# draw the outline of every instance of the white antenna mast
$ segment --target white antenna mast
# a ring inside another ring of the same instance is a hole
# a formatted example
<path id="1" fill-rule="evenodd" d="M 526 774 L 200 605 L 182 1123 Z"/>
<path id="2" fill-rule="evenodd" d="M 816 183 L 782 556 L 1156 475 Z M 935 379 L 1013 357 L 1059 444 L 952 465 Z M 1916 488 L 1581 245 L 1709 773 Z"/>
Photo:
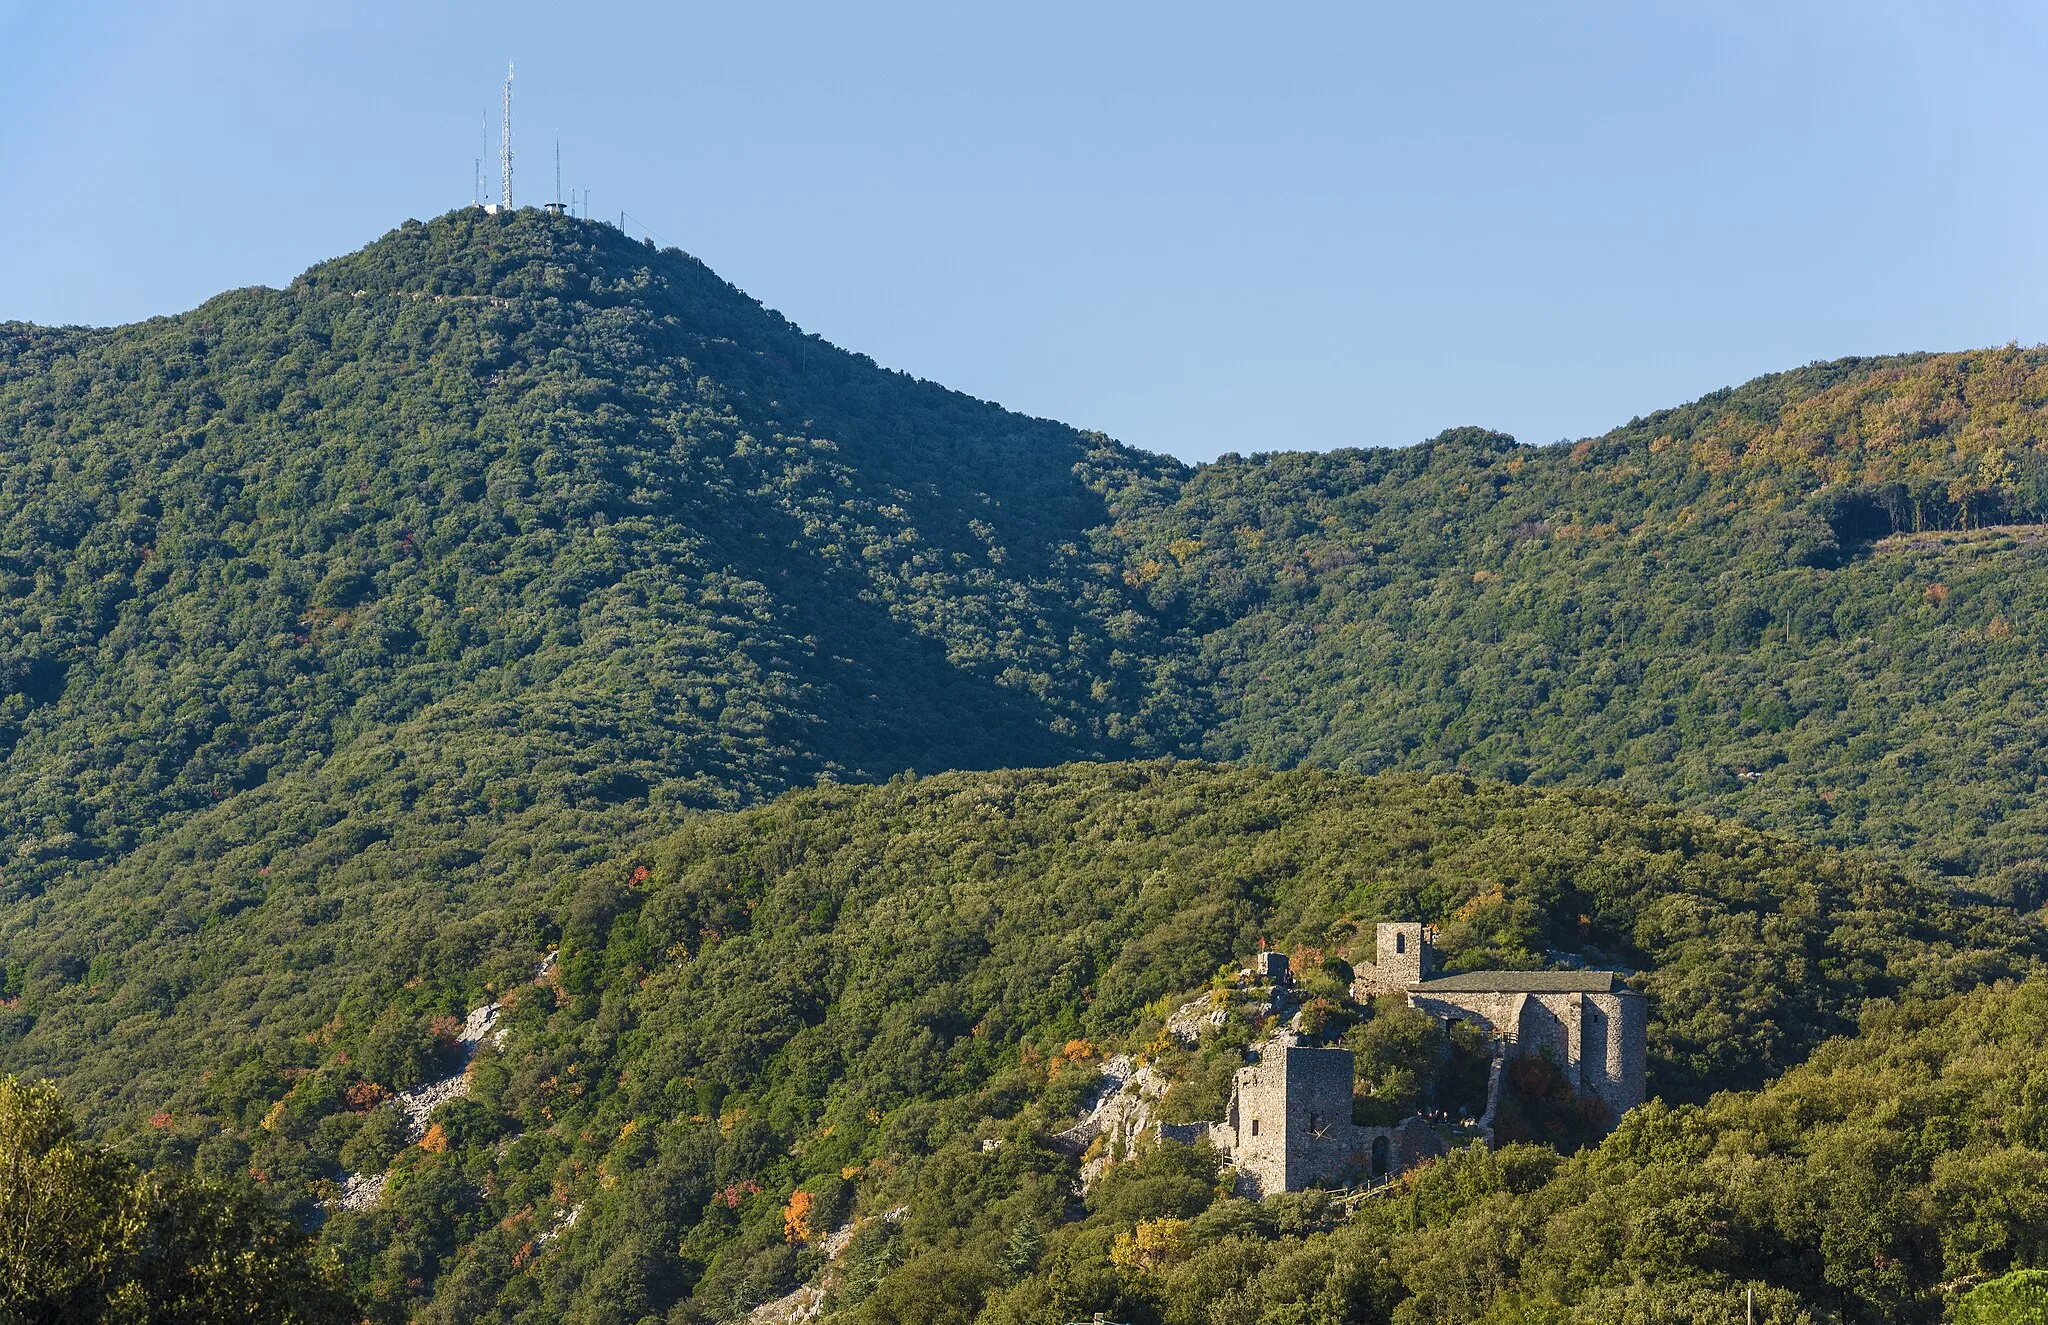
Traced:
<path id="1" fill-rule="evenodd" d="M 555 204 L 558 211 L 562 208 L 561 168 L 559 138 L 555 144 Z"/>
<path id="2" fill-rule="evenodd" d="M 513 206 L 513 154 L 511 142 L 512 124 L 512 98 L 513 66 L 508 61 L 508 71 L 503 90 L 503 116 L 501 146 L 501 207 L 506 211 L 511 211 Z"/>

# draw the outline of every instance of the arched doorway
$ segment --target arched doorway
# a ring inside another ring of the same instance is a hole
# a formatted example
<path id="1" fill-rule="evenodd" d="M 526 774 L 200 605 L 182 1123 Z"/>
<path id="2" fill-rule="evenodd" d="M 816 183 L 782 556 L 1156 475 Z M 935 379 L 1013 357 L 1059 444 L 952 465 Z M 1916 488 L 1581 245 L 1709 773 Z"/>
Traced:
<path id="1" fill-rule="evenodd" d="M 1373 1179 L 1377 1180 L 1387 1176 L 1390 1168 L 1390 1148 L 1388 1140 L 1385 1136 L 1375 1137 L 1371 1147 L 1370 1173 Z"/>

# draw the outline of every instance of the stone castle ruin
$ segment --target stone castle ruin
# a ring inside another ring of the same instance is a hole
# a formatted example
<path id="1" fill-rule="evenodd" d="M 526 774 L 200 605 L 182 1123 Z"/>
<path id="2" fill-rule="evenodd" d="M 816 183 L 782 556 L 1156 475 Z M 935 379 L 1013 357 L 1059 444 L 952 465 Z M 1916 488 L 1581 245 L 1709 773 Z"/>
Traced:
<path id="1" fill-rule="evenodd" d="M 1486 1029 L 1513 1053 L 1539 1053 L 1552 1060 L 1579 1094 L 1600 1098 L 1615 1120 L 1646 1098 L 1646 1000 L 1609 971 L 1476 972 L 1432 978 L 1435 957 L 1428 930 L 1420 924 L 1379 924 L 1376 933 L 1376 962 L 1354 966 L 1353 998 L 1360 1000 L 1391 993 L 1404 994 L 1411 1006 L 1441 1018 L 1470 1021 Z"/>
<path id="2" fill-rule="evenodd" d="M 1486 1029 L 1498 1047 L 1482 1132 L 1488 1138 L 1505 1058 L 1514 1053 L 1543 1053 L 1581 1094 L 1599 1097 L 1616 1119 L 1645 1098 L 1646 1012 L 1643 998 L 1608 971 L 1484 972 L 1432 978 L 1435 956 L 1429 931 L 1420 924 L 1379 924 L 1374 963 L 1354 966 L 1353 998 L 1359 1001 L 1391 994 L 1406 996 L 1409 1005 L 1445 1020 L 1466 1020 Z M 1352 1121 L 1354 1059 L 1350 1050 L 1303 1046 L 1287 1031 L 1256 1049 L 1256 1060 L 1237 1071 L 1227 1116 L 1221 1123 L 1158 1124 L 1160 1138 L 1191 1143 L 1207 1139 L 1236 1169 L 1245 1188 L 1260 1196 L 1314 1186 L 1371 1185 L 1448 1152 L 1447 1141 L 1419 1114 L 1389 1127 L 1360 1126 Z M 1277 1002 L 1290 977 L 1285 955 L 1262 950 L 1241 976 L 1273 985 Z"/>
<path id="3" fill-rule="evenodd" d="M 1448 1154 L 1448 1144 L 1418 1115 L 1391 1127 L 1359 1126 L 1352 1121 L 1354 1056 L 1348 1049 L 1307 1047 L 1276 1042 L 1263 1047 L 1258 1061 L 1237 1071 L 1227 1119 L 1221 1123 L 1160 1124 L 1161 1138 L 1191 1143 L 1207 1139 L 1238 1172 L 1243 1187 L 1256 1196 L 1310 1187 L 1359 1185 L 1384 1180 L 1431 1158 Z"/>

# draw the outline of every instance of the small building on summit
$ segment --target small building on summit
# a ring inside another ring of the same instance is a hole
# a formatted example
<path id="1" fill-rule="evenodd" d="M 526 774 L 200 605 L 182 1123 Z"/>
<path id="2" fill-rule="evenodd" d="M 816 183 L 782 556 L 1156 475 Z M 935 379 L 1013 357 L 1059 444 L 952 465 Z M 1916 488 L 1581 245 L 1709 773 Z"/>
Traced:
<path id="1" fill-rule="evenodd" d="M 1609 971 L 1487 971 L 1432 978 L 1436 960 L 1429 930 L 1418 924 L 1379 924 L 1376 934 L 1376 962 L 1354 966 L 1353 997 L 1359 1000 L 1392 993 L 1404 995 L 1411 1006 L 1442 1018 L 1467 1020 L 1487 1028 L 1513 1050 L 1542 1053 L 1556 1065 L 1580 1094 L 1599 1097 L 1616 1119 L 1645 1100 L 1647 1019 L 1645 999 Z"/>

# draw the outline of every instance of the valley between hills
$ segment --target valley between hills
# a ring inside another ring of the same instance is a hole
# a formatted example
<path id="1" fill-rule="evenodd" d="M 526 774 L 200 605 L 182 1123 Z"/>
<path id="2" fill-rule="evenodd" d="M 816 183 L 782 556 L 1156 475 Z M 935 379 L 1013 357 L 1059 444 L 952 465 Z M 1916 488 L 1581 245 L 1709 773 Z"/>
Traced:
<path id="1" fill-rule="evenodd" d="M 2048 351 L 2015 347 L 1809 364 L 1554 447 L 1463 426 L 1403 449 L 1299 453 L 1275 437 L 1195 467 L 946 390 L 810 336 L 686 256 L 568 216 L 469 209 L 405 226 L 278 289 L 233 290 L 181 315 L 105 329 L 0 324 L 0 1069 L 21 1079 L 0 1098 L 0 1136 L 37 1138 L 85 1228 L 133 1222 L 215 1277 L 199 1299 L 260 1319 L 521 1322 L 1208 1322 L 1727 1321 L 1960 1321 L 2048 1259 L 2048 934 Z M 1588 1131 L 1523 1073 L 1512 1136 L 1459 1148 L 1379 1192 L 1243 1193 L 1213 1150 L 1164 1142 L 1062 1149 L 1120 1057 L 1150 1069 L 1157 1122 L 1215 1120 L 1275 1019 L 1242 1002 L 1232 973 L 1262 945 L 1291 955 L 1308 1034 L 1354 1053 L 1359 1117 L 1445 1115 L 1474 1081 L 1452 1029 L 1351 985 L 1379 920 L 1428 923 L 1450 972 L 1613 970 L 1646 999 L 1648 1103 Z M 77 1319 L 177 1278 L 131 1247 L 65 1286 Z M 1213 1030 L 1176 1036 L 1176 1011 L 1213 996 Z"/>

